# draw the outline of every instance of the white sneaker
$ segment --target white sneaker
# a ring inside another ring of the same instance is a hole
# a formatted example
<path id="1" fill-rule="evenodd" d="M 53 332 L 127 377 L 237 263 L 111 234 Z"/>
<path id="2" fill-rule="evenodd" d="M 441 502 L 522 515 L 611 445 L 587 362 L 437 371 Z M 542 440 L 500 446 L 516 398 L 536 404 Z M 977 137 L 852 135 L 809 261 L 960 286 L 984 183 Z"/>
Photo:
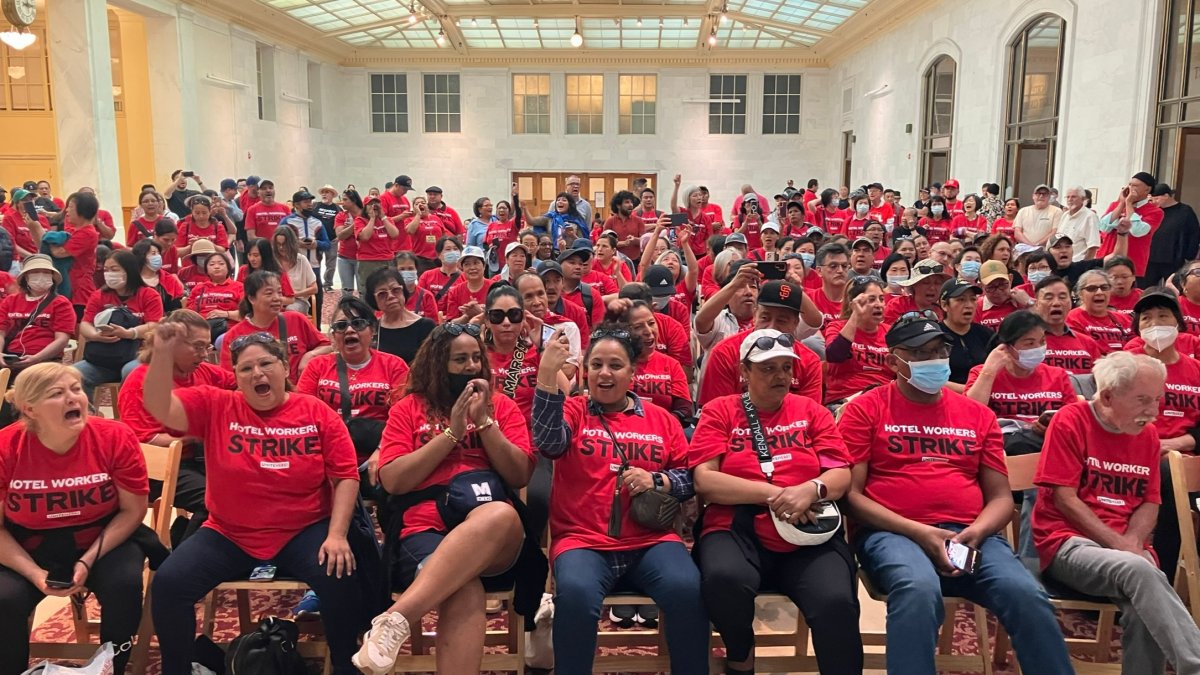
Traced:
<path id="1" fill-rule="evenodd" d="M 399 612 L 387 612 L 372 619 L 372 628 L 368 630 L 364 637 L 362 646 L 352 658 L 353 665 L 369 675 L 386 675 L 392 671 L 400 648 L 411 635 L 409 623 Z"/>
<path id="2" fill-rule="evenodd" d="M 532 668 L 549 670 L 554 668 L 554 656 L 552 638 L 552 630 L 554 610 L 553 596 L 547 593 L 542 598 L 539 608 L 535 615 L 535 630 L 526 634 L 526 665 Z"/>

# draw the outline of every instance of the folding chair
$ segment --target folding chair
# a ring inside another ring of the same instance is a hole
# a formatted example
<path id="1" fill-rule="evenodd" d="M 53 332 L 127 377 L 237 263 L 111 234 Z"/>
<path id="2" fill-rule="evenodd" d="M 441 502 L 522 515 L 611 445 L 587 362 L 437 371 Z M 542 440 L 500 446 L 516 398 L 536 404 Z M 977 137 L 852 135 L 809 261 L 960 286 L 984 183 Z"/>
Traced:
<path id="1" fill-rule="evenodd" d="M 1174 498 L 1180 533 L 1180 552 L 1174 585 L 1176 591 L 1188 606 L 1195 621 L 1200 625 L 1200 554 L 1197 550 L 1196 523 L 1197 517 L 1189 498 L 1189 493 L 1200 492 L 1200 456 L 1185 456 L 1175 450 L 1168 454 L 1168 462 L 1173 488 L 1173 495 L 1163 495 L 1163 499 Z"/>
<path id="2" fill-rule="evenodd" d="M 480 670 L 512 672 L 522 675 L 525 669 L 525 647 L 524 620 L 515 610 L 513 603 L 513 592 L 487 593 L 487 600 L 502 602 L 506 616 L 506 628 L 502 630 L 486 630 L 484 646 L 505 646 L 507 651 L 503 653 L 484 653 Z M 392 673 L 437 672 L 436 656 L 430 652 L 436 637 L 436 631 L 425 631 L 422 625 L 420 630 L 413 631 L 410 641 L 411 653 L 398 655 Z"/>

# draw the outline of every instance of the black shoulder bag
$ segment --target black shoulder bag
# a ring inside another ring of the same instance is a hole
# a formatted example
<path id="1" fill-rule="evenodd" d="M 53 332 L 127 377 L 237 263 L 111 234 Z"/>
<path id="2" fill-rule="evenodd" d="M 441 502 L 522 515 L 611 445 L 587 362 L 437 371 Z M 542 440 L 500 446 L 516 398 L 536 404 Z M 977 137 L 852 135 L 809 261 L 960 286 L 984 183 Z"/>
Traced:
<path id="1" fill-rule="evenodd" d="M 340 390 L 340 411 L 341 417 L 350 435 L 360 465 L 367 460 L 380 444 L 385 423 L 379 420 L 351 417 L 351 394 L 348 382 L 348 366 L 340 354 L 335 356 Z"/>
<path id="2" fill-rule="evenodd" d="M 435 295 L 435 300 L 440 302 L 444 296 L 448 293 L 451 288 L 460 276 L 460 272 L 455 272 L 448 277 L 446 283 Z"/>
<path id="3" fill-rule="evenodd" d="M 665 531 L 673 530 L 676 518 L 680 511 L 680 501 L 668 493 L 655 490 L 650 490 L 631 497 L 631 516 L 635 522 L 649 529 Z M 630 465 L 622 445 L 616 438 L 602 414 L 597 416 L 603 428 L 610 438 L 621 461 L 616 478 L 611 512 L 608 527 L 608 535 L 618 539 L 621 535 L 622 511 L 620 497 L 623 475 Z"/>
<path id="4" fill-rule="evenodd" d="M 502 387 L 505 394 L 510 398 L 515 399 L 515 393 L 519 383 L 519 377 L 528 346 L 523 341 L 519 339 L 514 350 Z"/>

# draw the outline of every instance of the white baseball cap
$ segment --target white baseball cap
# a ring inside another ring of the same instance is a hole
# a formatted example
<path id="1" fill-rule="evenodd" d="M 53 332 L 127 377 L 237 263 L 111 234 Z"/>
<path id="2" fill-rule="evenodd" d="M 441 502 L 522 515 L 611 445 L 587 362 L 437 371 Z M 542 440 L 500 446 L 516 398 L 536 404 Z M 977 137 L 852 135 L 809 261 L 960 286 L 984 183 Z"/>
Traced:
<path id="1" fill-rule="evenodd" d="M 783 357 L 800 358 L 793 349 L 796 340 L 790 335 L 774 329 L 760 329 L 750 333 L 744 338 L 740 347 L 740 360 L 748 360 L 753 363 L 760 363 L 774 358 Z"/>

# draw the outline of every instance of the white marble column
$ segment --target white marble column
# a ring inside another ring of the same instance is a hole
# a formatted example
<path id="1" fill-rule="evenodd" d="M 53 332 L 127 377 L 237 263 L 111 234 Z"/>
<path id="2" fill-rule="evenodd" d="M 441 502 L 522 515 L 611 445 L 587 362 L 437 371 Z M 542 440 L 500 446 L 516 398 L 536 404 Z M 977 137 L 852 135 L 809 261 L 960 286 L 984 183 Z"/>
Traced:
<path id="1" fill-rule="evenodd" d="M 196 74 L 194 70 L 194 42 L 195 15 L 191 8 L 181 5 L 176 8 L 177 15 L 146 16 L 147 51 L 151 55 L 148 64 L 154 127 L 156 175 L 155 182 L 160 185 L 166 184 L 175 169 L 192 169 L 191 158 L 195 157 L 200 143 L 196 113 Z"/>
<path id="2" fill-rule="evenodd" d="M 49 4 L 48 34 L 60 174 L 63 194 L 67 194 L 82 186 L 91 186 L 96 189 L 103 205 L 116 214 L 121 206 L 120 175 L 112 85 L 107 7 L 104 0 L 55 0 Z"/>

